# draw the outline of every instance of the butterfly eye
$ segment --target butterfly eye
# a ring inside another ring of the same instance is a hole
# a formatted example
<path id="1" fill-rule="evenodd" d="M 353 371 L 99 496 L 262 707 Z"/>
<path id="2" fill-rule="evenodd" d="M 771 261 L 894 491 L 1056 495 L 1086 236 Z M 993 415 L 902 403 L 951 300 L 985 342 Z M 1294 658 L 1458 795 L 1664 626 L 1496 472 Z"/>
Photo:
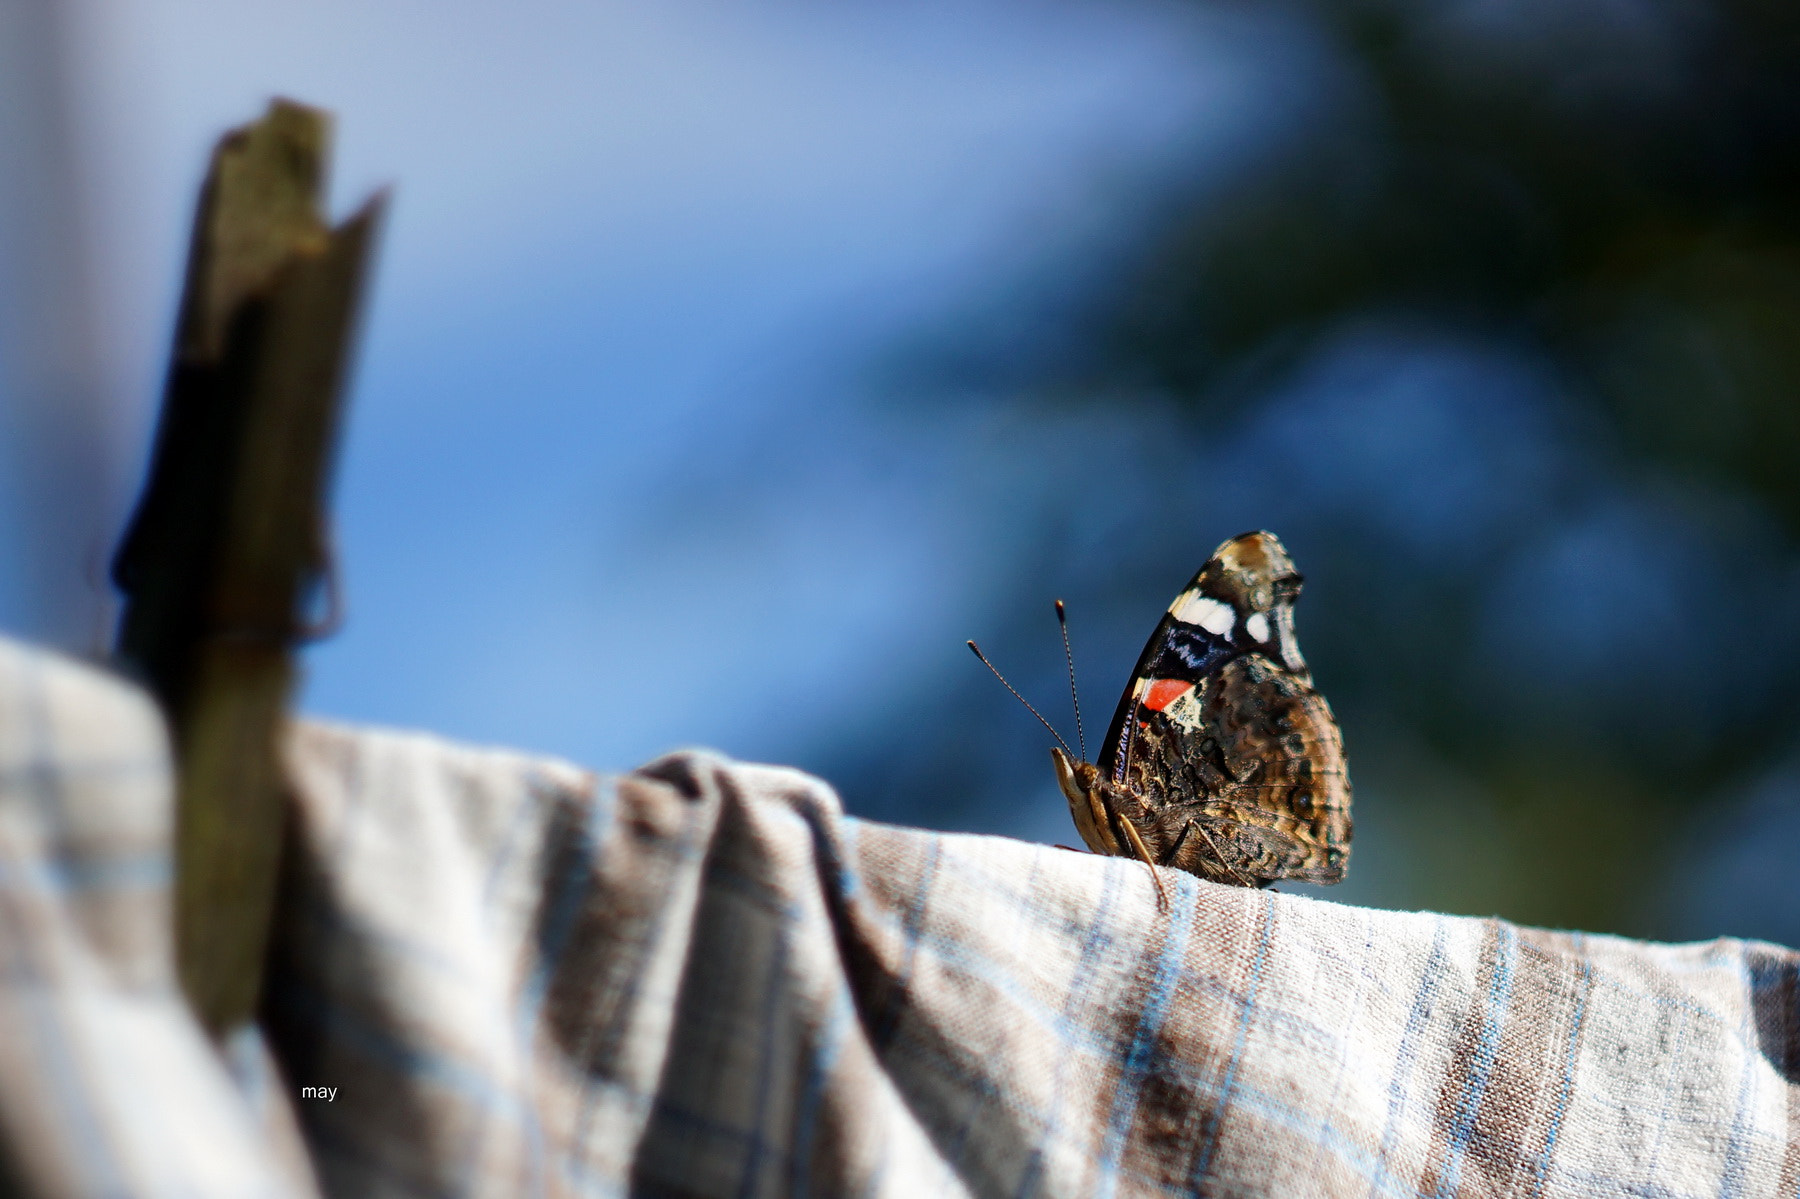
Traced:
<path id="1" fill-rule="evenodd" d="M 1274 581 L 1274 588 L 1278 602 L 1292 602 L 1298 598 L 1303 587 L 1304 579 L 1302 575 L 1296 573 L 1281 577 Z"/>

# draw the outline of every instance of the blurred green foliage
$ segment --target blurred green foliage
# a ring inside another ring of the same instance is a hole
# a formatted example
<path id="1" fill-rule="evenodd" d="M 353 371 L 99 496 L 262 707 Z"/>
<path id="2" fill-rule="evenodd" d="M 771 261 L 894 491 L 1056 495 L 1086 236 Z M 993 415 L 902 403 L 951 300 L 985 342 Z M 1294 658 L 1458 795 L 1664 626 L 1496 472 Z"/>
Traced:
<path id="1" fill-rule="evenodd" d="M 1399 571 L 1390 549 L 1351 529 L 1335 557 L 1327 676 L 1346 710 L 1398 724 L 1493 799 L 1499 826 L 1481 833 L 1480 856 L 1501 861 L 1491 878 L 1453 864 L 1476 848 L 1466 829 L 1416 846 L 1452 865 L 1421 872 L 1418 901 L 1542 922 L 1656 931 L 1657 909 L 1644 892 L 1681 869 L 1691 815 L 1770 767 L 1800 728 L 1800 647 L 1789 632 L 1795 547 L 1800 545 L 1800 6 L 1763 0 L 1691 4 L 1429 4 L 1382 0 L 1317 0 L 1299 11 L 1340 71 L 1285 151 L 1223 193 L 1169 208 L 1083 308 L 1077 345 L 1057 366 L 1056 391 L 1102 399 L 1132 389 L 1176 398 L 1204 425 L 1239 419 L 1347 320 L 1371 314 L 1508 342 L 1548 358 L 1562 377 L 1556 394 L 1594 462 L 1613 468 L 1628 486 L 1666 495 L 1712 531 L 1696 567 L 1712 575 L 1681 597 L 1674 635 L 1721 620 L 1783 618 L 1688 671 L 1645 670 L 1635 685 L 1664 689 L 1657 702 L 1609 715 L 1617 681 L 1552 675 L 1504 694 L 1476 651 L 1494 558 L 1529 551 L 1543 530 L 1526 524 L 1471 569 L 1446 572 L 1424 561 Z M 1410 824 L 1428 823 L 1436 778 L 1408 779 L 1381 779 Z"/>
<path id="2" fill-rule="evenodd" d="M 1152 205 L 1134 236 L 1026 348 L 993 352 L 976 375 L 1048 413 L 1174 407 L 1199 459 L 1264 481 L 1220 495 L 1282 495 L 1247 516 L 1282 533 L 1310 580 L 1300 630 L 1318 679 L 1344 720 L 1358 792 L 1358 858 L 1341 898 L 1651 935 L 1766 931 L 1770 927 L 1697 929 L 1672 914 L 1741 795 L 1795 754 L 1800 726 L 1800 122 L 1800 6 L 1773 0 L 1433 3 L 1398 0 L 1308 0 L 1277 11 L 1299 52 L 1300 126 L 1234 175 Z M 1462 410 L 1463 438 L 1500 457 L 1536 445 L 1549 465 L 1503 469 L 1444 451 L 1391 406 L 1316 424 L 1291 398 L 1334 346 L 1377 332 L 1542 374 L 1534 404 L 1490 403 L 1452 372 L 1427 404 Z M 1363 453 L 1384 437 L 1409 448 L 1353 486 L 1328 479 L 1332 455 Z M 1452 534 L 1405 537 L 1380 509 L 1434 506 Z M 1274 413 L 1298 429 L 1299 442 L 1258 435 Z M 1168 505 L 1138 513 L 1154 541 Z M 1166 598 L 1144 592 L 1143 632 Z M 1443 485 L 1410 493 L 1407 475 L 1433 475 Z M 1800 883 L 1786 883 L 1789 910 L 1800 910 Z"/>
<path id="3" fill-rule="evenodd" d="M 1335 44 L 1350 80 L 1274 167 L 1254 173 L 1226 197 L 1172 213 L 1095 308 L 1086 383 L 1150 382 L 1212 413 L 1235 399 L 1217 380 L 1254 358 L 1265 373 L 1304 350 L 1311 333 L 1356 311 L 1408 308 L 1535 337 L 1588 385 L 1584 393 L 1632 453 L 1657 466 L 1753 497 L 1800 539 L 1800 335 L 1800 6 L 1745 0 L 1711 4 L 1406 4 L 1385 0 L 1322 1 L 1306 7 L 1316 30 Z"/>

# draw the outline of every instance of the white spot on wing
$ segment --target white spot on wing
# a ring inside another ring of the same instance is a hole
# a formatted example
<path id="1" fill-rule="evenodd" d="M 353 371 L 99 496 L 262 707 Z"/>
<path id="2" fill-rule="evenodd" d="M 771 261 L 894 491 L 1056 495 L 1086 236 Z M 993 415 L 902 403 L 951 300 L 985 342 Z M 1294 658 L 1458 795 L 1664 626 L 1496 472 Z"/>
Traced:
<path id="1" fill-rule="evenodd" d="M 1270 632 L 1267 618 L 1265 614 L 1257 611 L 1245 620 L 1245 629 L 1256 641 L 1266 643 L 1269 639 Z"/>
<path id="2" fill-rule="evenodd" d="M 1229 605 L 1191 590 L 1182 594 L 1170 608 L 1170 613 L 1176 620 L 1201 627 L 1216 635 L 1228 636 L 1235 622 L 1235 613 Z"/>
<path id="3" fill-rule="evenodd" d="M 1174 723 L 1190 733 L 1200 732 L 1204 721 L 1204 712 L 1199 700 L 1200 688 L 1194 687 L 1185 692 L 1163 710 L 1164 716 Z"/>

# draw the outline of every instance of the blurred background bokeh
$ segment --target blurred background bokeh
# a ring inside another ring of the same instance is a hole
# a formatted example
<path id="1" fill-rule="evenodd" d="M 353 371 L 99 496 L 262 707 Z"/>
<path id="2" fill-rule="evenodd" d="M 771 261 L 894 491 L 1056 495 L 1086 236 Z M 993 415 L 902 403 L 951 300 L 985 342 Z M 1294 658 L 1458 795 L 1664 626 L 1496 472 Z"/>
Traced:
<path id="1" fill-rule="evenodd" d="M 86 653 L 104 646 L 114 614 L 103 567 L 144 465 L 195 186 L 213 138 L 282 93 L 338 113 L 336 209 L 389 182 L 397 189 L 354 385 L 336 503 L 349 626 L 308 655 L 307 711 L 555 752 L 610 769 L 694 743 L 822 773 L 860 815 L 1071 843 L 1041 729 L 966 654 L 972 635 L 1052 718 L 1069 722 L 1051 599 L 1068 601 L 1090 728 L 1101 726 L 1162 607 L 1219 540 L 1255 526 L 1277 530 L 1308 577 L 1301 642 L 1345 729 L 1356 789 L 1356 856 L 1338 899 L 1669 938 L 1730 934 L 1800 941 L 1800 9 L 1779 0 L 1298 0 L 1286 3 L 661 4 L 526 0 L 371 5 L 355 0 L 2 0 L 0 44 L 0 628 Z"/>

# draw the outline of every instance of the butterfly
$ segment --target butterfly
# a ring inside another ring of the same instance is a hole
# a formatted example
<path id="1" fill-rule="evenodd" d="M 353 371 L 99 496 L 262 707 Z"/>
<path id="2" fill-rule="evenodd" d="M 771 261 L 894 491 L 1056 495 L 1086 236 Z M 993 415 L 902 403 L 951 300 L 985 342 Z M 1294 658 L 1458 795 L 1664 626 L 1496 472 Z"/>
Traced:
<path id="1" fill-rule="evenodd" d="M 1220 883 L 1261 888 L 1282 879 L 1335 884 L 1346 874 L 1351 842 L 1351 790 L 1341 735 L 1328 703 L 1316 690 L 1294 633 L 1294 609 L 1303 581 L 1278 537 L 1256 530 L 1223 542 L 1170 605 L 1140 657 L 1093 764 L 1062 742 L 1051 750 L 1056 776 L 1082 840 L 1096 853 L 1137 858 L 1150 866 L 1172 866 Z M 1074 675 L 1063 605 L 1058 602 L 1073 693 Z M 969 648 L 993 669 L 972 641 Z"/>

